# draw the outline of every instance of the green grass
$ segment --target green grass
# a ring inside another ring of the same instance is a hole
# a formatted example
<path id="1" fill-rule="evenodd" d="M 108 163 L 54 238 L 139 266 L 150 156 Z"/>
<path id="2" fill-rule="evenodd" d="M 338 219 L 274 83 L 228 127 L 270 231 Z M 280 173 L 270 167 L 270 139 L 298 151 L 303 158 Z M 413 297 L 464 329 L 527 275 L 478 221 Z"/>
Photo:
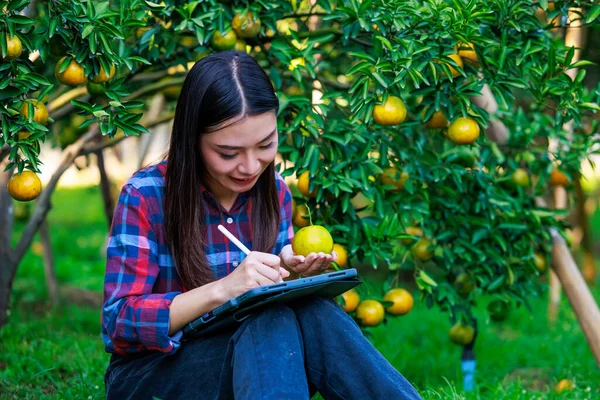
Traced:
<path id="1" fill-rule="evenodd" d="M 389 319 L 387 325 L 369 329 L 374 344 L 419 390 L 425 399 L 450 399 L 455 398 L 478 399 L 600 399 L 600 373 L 572 311 L 564 298 L 558 322 L 552 326 L 546 319 L 546 296 L 532 300 L 533 314 L 524 309 L 513 310 L 507 321 L 501 324 L 490 323 L 483 308 L 477 310 L 480 330 L 476 346 L 477 364 L 476 391 L 464 394 L 459 361 L 461 349 L 449 342 L 447 334 L 450 325 L 446 315 L 417 303 L 410 315 Z M 30 251 L 22 262 L 15 280 L 10 321 L 0 332 L 0 396 L 13 394 L 20 399 L 92 399 L 104 397 L 103 374 L 108 361 L 99 333 L 100 309 L 82 306 L 80 301 L 63 299 L 61 305 L 53 309 L 48 306 L 41 257 Z M 104 272 L 103 251 L 107 228 L 99 192 L 96 188 L 73 190 L 60 190 L 55 193 L 49 220 L 58 279 L 61 287 L 73 286 L 101 293 Z M 550 389 L 562 378 L 573 379 L 576 389 L 559 395 Z M 595 289 L 595 297 L 600 299 L 600 291 Z M 22 226 L 17 226 L 16 238 Z M 348 364 L 340 368 L 353 368 Z"/>

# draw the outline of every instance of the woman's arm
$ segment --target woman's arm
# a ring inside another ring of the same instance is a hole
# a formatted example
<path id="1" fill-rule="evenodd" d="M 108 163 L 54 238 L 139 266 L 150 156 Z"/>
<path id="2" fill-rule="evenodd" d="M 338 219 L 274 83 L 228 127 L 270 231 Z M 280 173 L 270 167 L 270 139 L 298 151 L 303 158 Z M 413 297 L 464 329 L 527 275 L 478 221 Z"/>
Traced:
<path id="1" fill-rule="evenodd" d="M 217 307 L 221 305 L 228 300 L 221 286 L 222 281 L 218 280 L 207 284 L 176 296 L 173 300 L 170 307 L 170 316 L 169 336 L 182 329 L 185 325 Z"/>

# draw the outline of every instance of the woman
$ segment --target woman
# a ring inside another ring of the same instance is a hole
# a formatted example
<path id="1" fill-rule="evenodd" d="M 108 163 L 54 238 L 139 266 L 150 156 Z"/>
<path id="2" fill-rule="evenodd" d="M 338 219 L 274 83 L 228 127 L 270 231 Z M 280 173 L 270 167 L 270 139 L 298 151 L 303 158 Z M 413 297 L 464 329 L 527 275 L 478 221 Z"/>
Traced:
<path id="1" fill-rule="evenodd" d="M 306 298 L 291 304 L 270 306 L 246 319 L 242 324 L 208 337 L 182 342 L 181 330 L 186 324 L 227 301 L 255 287 L 274 283 L 294 272 L 309 275 L 321 273 L 336 258 L 335 254 L 311 254 L 306 257 L 294 256 L 290 243 L 293 236 L 291 193 L 274 166 L 278 140 L 276 115 L 279 103 L 269 79 L 252 57 L 241 52 L 225 52 L 204 58 L 193 67 L 184 82 L 176 110 L 169 152 L 165 161 L 137 172 L 122 189 L 114 217 L 109 240 L 102 315 L 102 334 L 107 350 L 112 356 L 105 378 L 108 399 L 190 398 L 217 399 L 306 399 L 317 390 L 327 399 L 386 399 L 419 398 L 414 389 L 368 342 L 352 319 L 332 299 Z M 253 251 L 246 257 L 215 228 L 221 223 Z"/>

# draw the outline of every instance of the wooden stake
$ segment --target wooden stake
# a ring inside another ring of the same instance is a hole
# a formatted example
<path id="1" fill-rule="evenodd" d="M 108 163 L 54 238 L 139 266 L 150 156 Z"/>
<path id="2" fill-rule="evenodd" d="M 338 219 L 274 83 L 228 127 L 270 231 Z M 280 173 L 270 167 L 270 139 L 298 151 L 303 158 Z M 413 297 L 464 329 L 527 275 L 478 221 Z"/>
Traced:
<path id="1" fill-rule="evenodd" d="M 572 256 L 570 251 L 565 242 L 558 232 L 553 231 L 552 265 L 553 269 L 564 288 L 565 293 L 575 313 L 592 352 L 599 367 L 600 367 L 600 310 L 591 293 Z"/>

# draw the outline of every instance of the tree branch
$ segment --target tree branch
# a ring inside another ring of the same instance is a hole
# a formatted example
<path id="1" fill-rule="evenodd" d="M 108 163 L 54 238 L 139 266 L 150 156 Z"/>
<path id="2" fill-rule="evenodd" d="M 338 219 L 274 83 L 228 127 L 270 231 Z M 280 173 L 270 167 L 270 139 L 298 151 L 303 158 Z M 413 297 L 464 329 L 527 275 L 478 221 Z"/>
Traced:
<path id="1" fill-rule="evenodd" d="M 15 260 L 22 259 L 30 245 L 35 234 L 39 229 L 51 207 L 50 200 L 52 194 L 61 176 L 71 165 L 85 144 L 93 139 L 99 133 L 99 127 L 96 125 L 63 151 L 61 160 L 58 166 L 47 185 L 42 191 L 36 203 L 36 207 L 34 213 L 28 222 L 11 257 Z"/>
<path id="2" fill-rule="evenodd" d="M 12 148 L 8 145 L 4 145 L 1 149 L 0 147 L 0 163 L 3 161 L 5 157 L 7 157 L 10 153 L 10 149 Z"/>
<path id="3" fill-rule="evenodd" d="M 175 78 L 171 80 L 159 82 L 145 86 L 133 93 L 129 96 L 124 99 L 127 101 L 132 100 L 140 97 L 146 94 L 150 94 L 171 86 L 182 85 L 185 79 L 185 75 L 184 77 Z"/>

